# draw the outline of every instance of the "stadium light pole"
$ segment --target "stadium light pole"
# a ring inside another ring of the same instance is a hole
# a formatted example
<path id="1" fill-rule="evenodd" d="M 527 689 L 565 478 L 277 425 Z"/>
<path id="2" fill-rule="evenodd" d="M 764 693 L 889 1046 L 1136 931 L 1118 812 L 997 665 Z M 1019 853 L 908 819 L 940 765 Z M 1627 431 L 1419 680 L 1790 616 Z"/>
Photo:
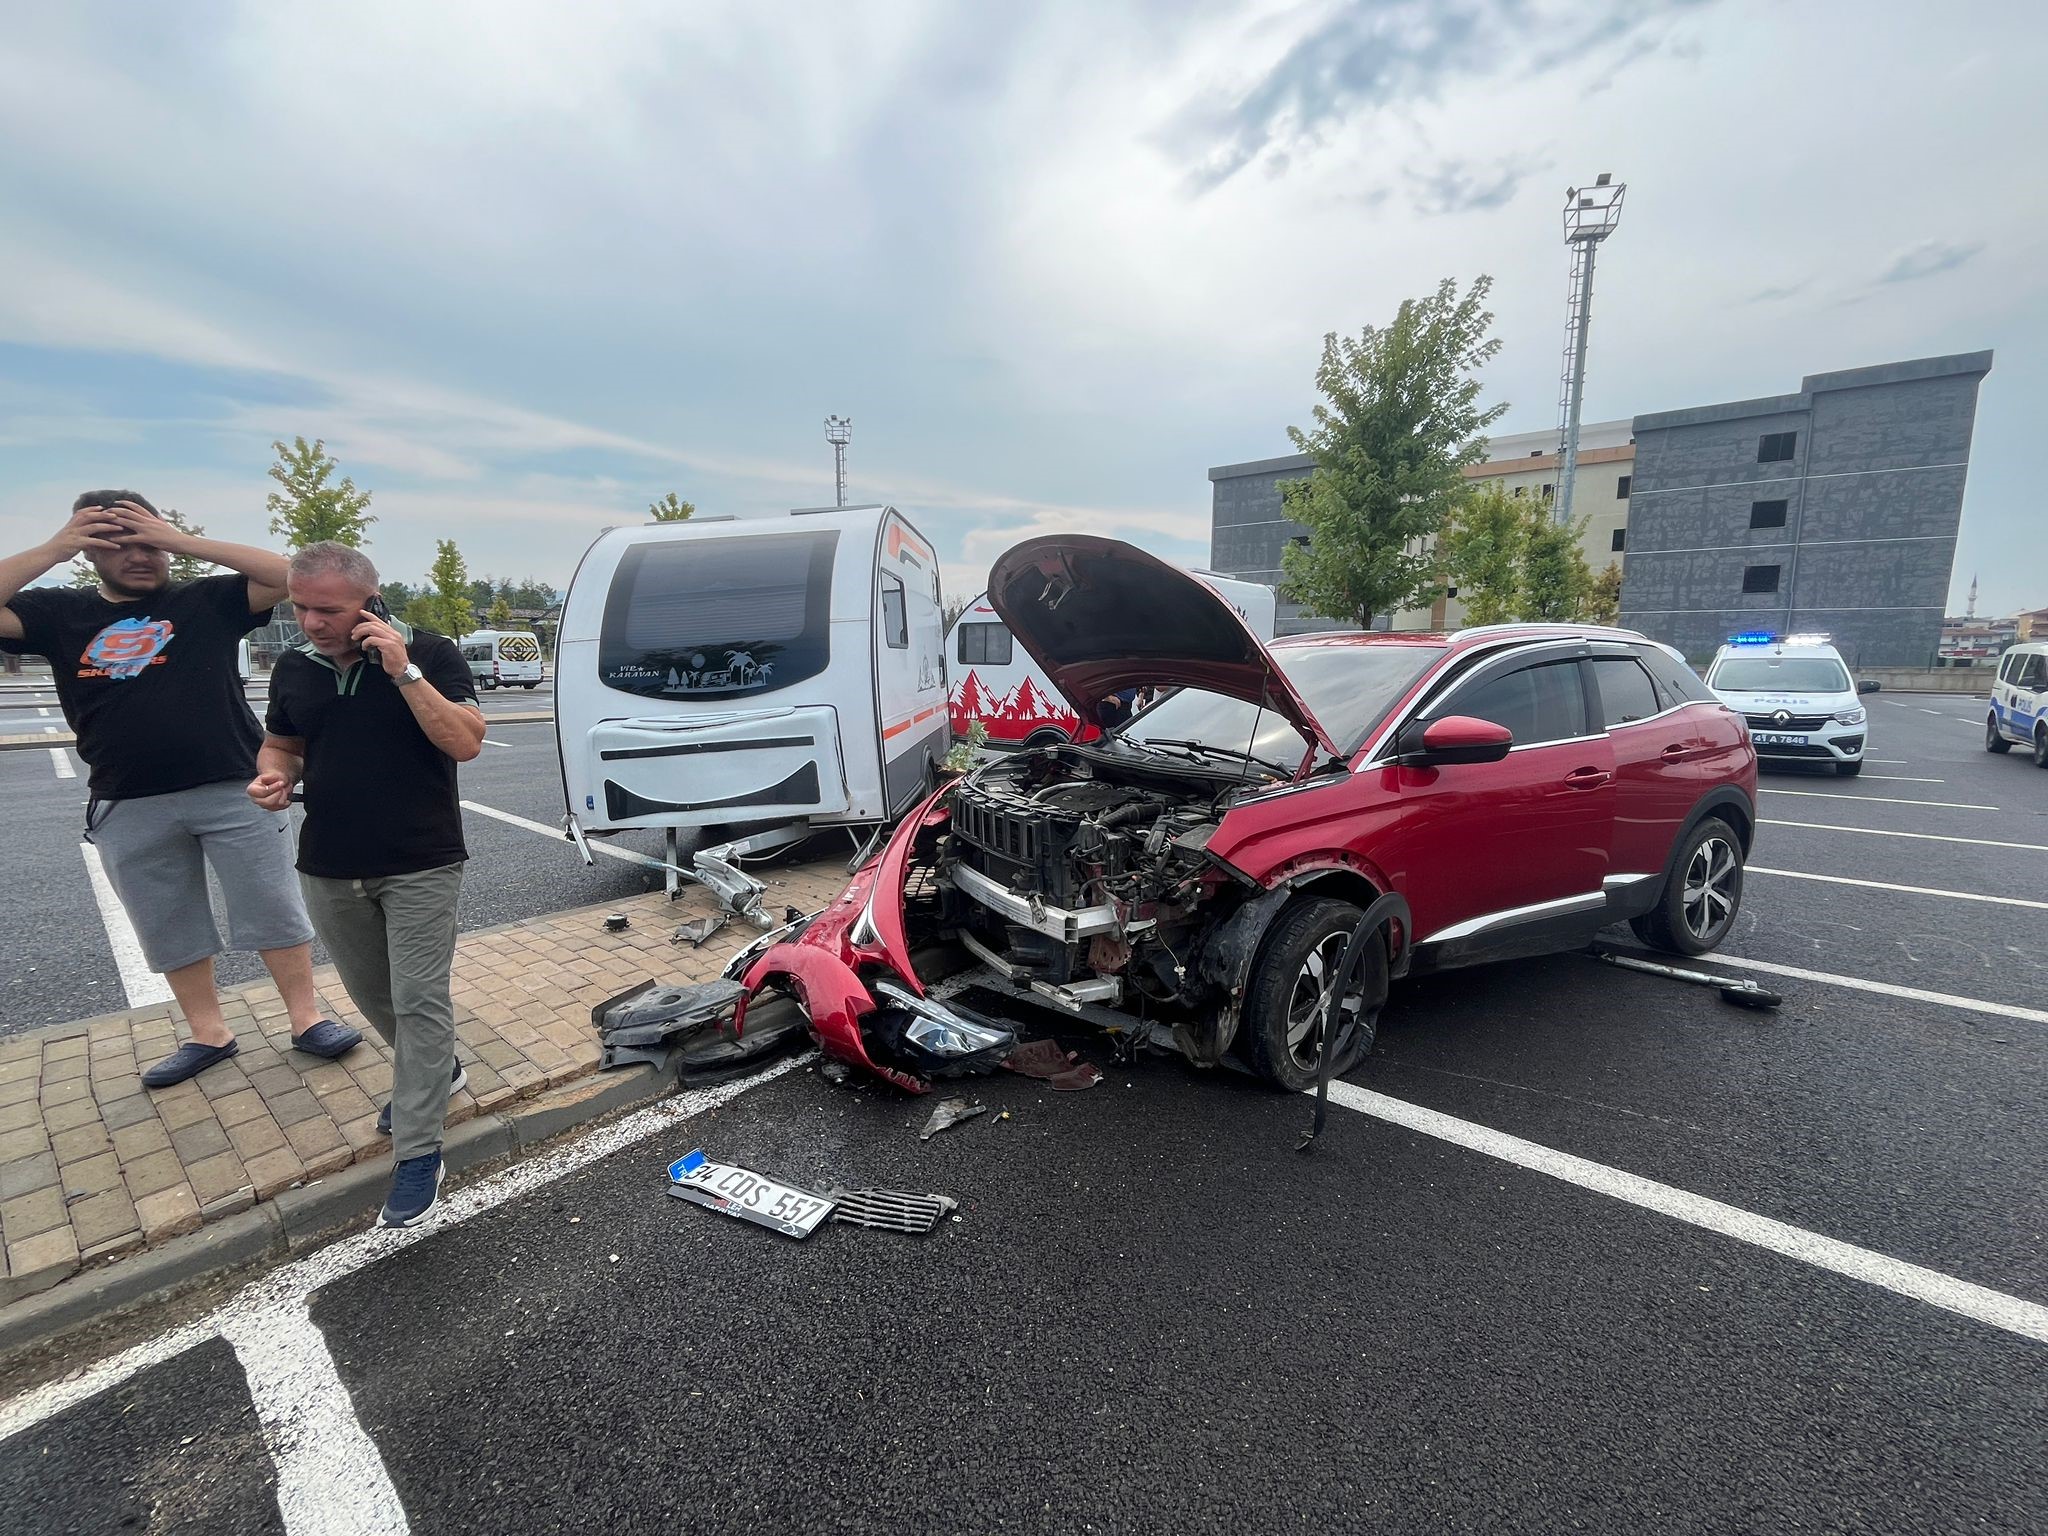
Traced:
<path id="1" fill-rule="evenodd" d="M 1598 245 L 1617 229 L 1627 184 L 1614 182 L 1610 173 L 1601 173 L 1592 187 L 1568 189 L 1563 214 L 1564 235 L 1573 255 L 1565 356 L 1561 384 L 1560 469 L 1554 516 L 1559 525 L 1570 522 L 1578 453 L 1578 443 L 1595 261 Z"/>
<path id="2" fill-rule="evenodd" d="M 825 419 L 825 431 L 827 439 L 833 446 L 835 461 L 836 505 L 843 508 L 846 504 L 846 486 L 845 453 L 851 437 L 852 425 L 851 419 L 833 415 Z"/>

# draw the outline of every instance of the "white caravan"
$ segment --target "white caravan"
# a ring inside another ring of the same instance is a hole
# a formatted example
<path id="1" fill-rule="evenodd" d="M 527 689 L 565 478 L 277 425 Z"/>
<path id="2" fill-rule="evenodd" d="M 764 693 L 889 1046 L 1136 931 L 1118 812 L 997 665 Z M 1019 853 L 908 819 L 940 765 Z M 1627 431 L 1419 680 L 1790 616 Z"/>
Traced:
<path id="1" fill-rule="evenodd" d="M 1095 721 L 1083 723 L 1026 652 L 1018 646 L 983 592 L 962 612 L 946 638 L 954 679 L 948 700 L 952 733 L 964 738 L 974 722 L 982 724 L 991 746 L 1035 746 L 1069 740 L 1089 740 L 1098 733 Z M 1196 569 L 1191 572 L 1225 599 L 1263 643 L 1274 636 L 1277 601 L 1273 587 Z"/>
<path id="2" fill-rule="evenodd" d="M 876 828 L 904 809 L 931 783 L 950 746 L 938 563 L 932 544 L 891 506 L 799 510 L 760 518 L 705 517 L 609 530 L 588 549 L 570 584 L 556 654 L 556 724 L 571 836 L 649 826 L 667 830 L 673 891 L 678 829 L 773 822 L 774 830 L 697 854 L 693 873 L 748 916 L 759 916 L 759 885 L 734 871 L 732 859 L 830 827 Z"/>

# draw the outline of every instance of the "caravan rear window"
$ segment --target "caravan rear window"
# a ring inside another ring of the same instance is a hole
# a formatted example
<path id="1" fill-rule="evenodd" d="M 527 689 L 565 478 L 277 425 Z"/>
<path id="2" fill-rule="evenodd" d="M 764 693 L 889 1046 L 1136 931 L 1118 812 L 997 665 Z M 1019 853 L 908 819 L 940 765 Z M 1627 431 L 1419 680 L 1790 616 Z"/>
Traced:
<path id="1" fill-rule="evenodd" d="M 831 581 L 837 531 L 783 535 L 670 541 L 633 546 L 623 556 L 608 595 L 598 654 L 599 680 L 608 687 L 648 697 L 703 697 L 765 692 L 813 677 L 828 665 Z"/>
<path id="2" fill-rule="evenodd" d="M 957 626 L 957 660 L 964 665 L 1009 666 L 1013 659 L 1013 636 L 1006 626 L 1000 623 L 962 622 Z"/>

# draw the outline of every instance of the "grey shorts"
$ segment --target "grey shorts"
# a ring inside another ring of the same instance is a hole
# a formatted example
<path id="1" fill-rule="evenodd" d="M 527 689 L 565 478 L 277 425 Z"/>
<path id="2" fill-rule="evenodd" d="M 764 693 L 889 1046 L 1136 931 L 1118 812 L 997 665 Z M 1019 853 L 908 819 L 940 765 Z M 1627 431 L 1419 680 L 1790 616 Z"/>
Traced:
<path id="1" fill-rule="evenodd" d="M 248 951 L 285 948 L 309 942 L 313 934 L 294 867 L 295 849 L 288 816 L 256 807 L 241 782 L 225 782 L 154 796 L 102 803 L 95 811 L 88 835 L 140 941 L 149 968 L 166 973 L 219 954 L 226 946 Z M 206 870 L 209 865 L 221 890 L 231 938 L 224 946 L 209 899 Z"/>

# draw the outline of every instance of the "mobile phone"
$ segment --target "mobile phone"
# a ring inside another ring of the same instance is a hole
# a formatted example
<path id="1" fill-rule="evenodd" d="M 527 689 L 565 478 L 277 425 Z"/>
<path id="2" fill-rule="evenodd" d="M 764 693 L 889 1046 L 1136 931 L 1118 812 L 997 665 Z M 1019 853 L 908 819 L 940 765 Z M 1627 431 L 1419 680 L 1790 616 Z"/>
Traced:
<path id="1" fill-rule="evenodd" d="M 387 623 L 391 621 L 392 615 L 380 594 L 372 594 L 364 605 L 364 610 Z M 381 655 L 375 646 L 366 644 L 362 649 L 365 656 L 373 666 L 381 666 Z"/>

